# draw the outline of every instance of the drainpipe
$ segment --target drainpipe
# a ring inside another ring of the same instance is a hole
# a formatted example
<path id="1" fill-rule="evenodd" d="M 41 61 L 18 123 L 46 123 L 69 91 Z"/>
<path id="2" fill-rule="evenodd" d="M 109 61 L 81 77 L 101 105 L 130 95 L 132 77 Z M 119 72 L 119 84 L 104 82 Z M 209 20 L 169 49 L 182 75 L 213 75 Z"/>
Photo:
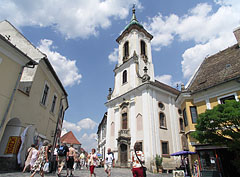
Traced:
<path id="1" fill-rule="evenodd" d="M 1 123 L 0 128 L 0 132 L 2 131 L 3 127 L 3 126 L 5 122 L 11 106 L 13 101 L 14 96 L 18 86 L 19 85 L 22 74 L 25 67 L 30 68 L 34 68 L 37 63 L 33 61 L 30 61 L 23 66 L 21 68 L 20 72 L 19 72 L 17 80 L 14 88 L 12 93 L 7 107 L 2 120 Z"/>

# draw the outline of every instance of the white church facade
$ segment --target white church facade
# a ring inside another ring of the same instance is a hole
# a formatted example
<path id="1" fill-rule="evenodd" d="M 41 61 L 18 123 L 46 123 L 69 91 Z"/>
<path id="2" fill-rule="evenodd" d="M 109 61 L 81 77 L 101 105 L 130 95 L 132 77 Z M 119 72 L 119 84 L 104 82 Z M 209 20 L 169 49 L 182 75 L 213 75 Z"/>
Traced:
<path id="1" fill-rule="evenodd" d="M 149 170 L 153 170 L 156 155 L 163 157 L 163 163 L 164 169 L 174 169 L 179 165 L 179 161 L 178 157 L 173 157 L 169 154 L 179 151 L 183 149 L 182 137 L 183 129 L 183 121 L 181 112 L 176 105 L 175 101 L 179 93 L 179 91 L 167 85 L 155 80 L 154 73 L 154 68 L 152 60 L 151 47 L 151 41 L 153 36 L 145 30 L 143 26 L 137 21 L 135 14 L 135 9 L 133 9 L 133 15 L 130 23 L 125 28 L 121 34 L 117 39 L 119 46 L 119 54 L 118 63 L 114 70 L 115 76 L 114 90 L 109 90 L 108 100 L 105 104 L 107 108 L 106 149 L 111 148 L 114 153 L 117 166 L 126 167 L 130 167 L 131 155 L 135 143 L 139 141 L 142 145 L 142 150 L 145 155 L 145 164 Z"/>

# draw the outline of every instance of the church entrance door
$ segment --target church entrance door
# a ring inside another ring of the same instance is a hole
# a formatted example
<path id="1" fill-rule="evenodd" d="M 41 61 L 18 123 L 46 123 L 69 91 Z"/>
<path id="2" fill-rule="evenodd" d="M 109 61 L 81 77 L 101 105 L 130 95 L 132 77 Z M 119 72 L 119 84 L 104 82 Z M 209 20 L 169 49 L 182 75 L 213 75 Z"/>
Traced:
<path id="1" fill-rule="evenodd" d="M 128 165 L 128 148 L 126 144 L 121 144 L 120 147 L 120 159 L 121 167 L 127 167 Z"/>

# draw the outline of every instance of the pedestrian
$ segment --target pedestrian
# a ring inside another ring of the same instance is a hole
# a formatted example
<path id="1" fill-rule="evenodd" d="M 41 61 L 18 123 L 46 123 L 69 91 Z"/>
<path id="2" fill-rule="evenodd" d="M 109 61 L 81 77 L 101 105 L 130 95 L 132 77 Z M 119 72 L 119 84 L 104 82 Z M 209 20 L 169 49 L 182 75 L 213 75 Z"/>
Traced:
<path id="1" fill-rule="evenodd" d="M 61 177 L 60 176 L 60 174 L 64 166 L 66 161 L 68 161 L 69 155 L 69 150 L 68 146 L 67 146 L 65 141 L 63 141 L 60 147 L 59 147 L 56 159 L 58 162 L 58 171 L 57 176 Z"/>
<path id="2" fill-rule="evenodd" d="M 75 152 L 74 159 L 74 163 L 73 167 L 74 171 L 76 170 L 79 165 L 79 153 L 77 152 Z"/>
<path id="3" fill-rule="evenodd" d="M 136 142 L 134 146 L 134 152 L 132 152 L 132 171 L 133 177 L 144 177 L 142 163 L 144 163 L 144 154 L 141 150 L 141 144 L 138 142 Z"/>
<path id="4" fill-rule="evenodd" d="M 92 173 L 94 176 L 95 177 L 96 177 L 96 174 L 94 173 L 94 169 L 97 164 L 97 162 L 98 158 L 95 152 L 97 151 L 93 148 L 91 153 L 88 158 L 89 158 L 89 163 L 90 173 L 90 177 L 92 177 Z"/>
<path id="5" fill-rule="evenodd" d="M 52 172 L 53 173 L 55 173 L 57 168 L 57 160 L 56 160 L 58 148 L 59 148 L 59 144 L 58 143 L 54 149 L 53 156 Z"/>
<path id="6" fill-rule="evenodd" d="M 111 152 L 111 148 L 108 148 L 108 151 L 106 155 L 104 164 L 105 172 L 107 173 L 108 177 L 112 176 L 111 175 L 111 168 L 114 167 L 114 161 L 115 161 L 113 152 Z"/>
<path id="7" fill-rule="evenodd" d="M 38 158 L 39 155 L 38 146 L 35 146 L 32 151 L 32 154 L 30 162 L 30 171 L 32 169 L 35 163 Z"/>
<path id="8" fill-rule="evenodd" d="M 37 159 L 33 167 L 32 168 L 32 172 L 33 172 L 31 176 L 29 177 L 33 177 L 36 173 L 37 171 L 41 171 L 40 172 L 39 174 L 43 177 L 44 177 L 44 173 L 43 168 L 46 162 L 47 164 L 48 160 L 48 154 L 47 156 L 48 148 L 48 141 L 44 141 L 43 144 L 38 153 L 39 154 Z"/>
<path id="9" fill-rule="evenodd" d="M 49 169 L 49 173 L 53 172 L 52 171 L 52 165 L 53 163 L 51 158 L 52 148 L 52 144 L 49 144 L 48 147 L 48 152 L 47 150 L 48 155 Z"/>
<path id="10" fill-rule="evenodd" d="M 85 162 L 85 156 L 83 152 L 80 154 L 80 169 L 83 169 Z"/>
<path id="11" fill-rule="evenodd" d="M 69 157 L 67 161 L 67 177 L 69 173 L 69 168 L 70 170 L 70 176 L 73 176 L 72 172 L 73 170 L 74 158 L 76 151 L 73 147 L 73 144 L 71 144 L 69 150 Z"/>
<path id="12" fill-rule="evenodd" d="M 22 172 L 24 173 L 26 170 L 30 165 L 31 158 L 32 154 L 32 150 L 33 150 L 35 146 L 33 143 L 30 148 L 28 148 L 25 161 L 25 164 Z"/>

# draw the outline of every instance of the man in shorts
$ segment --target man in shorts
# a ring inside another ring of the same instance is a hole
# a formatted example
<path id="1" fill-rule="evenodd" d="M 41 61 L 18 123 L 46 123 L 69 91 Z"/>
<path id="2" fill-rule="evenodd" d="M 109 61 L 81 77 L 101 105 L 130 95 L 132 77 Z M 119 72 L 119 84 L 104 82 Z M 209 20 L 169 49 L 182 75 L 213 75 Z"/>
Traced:
<path id="1" fill-rule="evenodd" d="M 112 151 L 111 153 L 111 148 L 108 148 L 108 151 L 105 157 L 105 165 L 104 163 L 105 172 L 107 173 L 108 177 L 112 176 L 111 175 L 111 168 L 114 167 L 114 155 Z"/>
<path id="2" fill-rule="evenodd" d="M 60 176 L 60 174 L 67 160 L 68 162 L 69 158 L 69 149 L 67 145 L 66 146 L 66 142 L 62 142 L 61 146 L 59 147 L 57 151 L 57 155 L 56 159 L 58 162 L 58 171 L 57 176 Z"/>

